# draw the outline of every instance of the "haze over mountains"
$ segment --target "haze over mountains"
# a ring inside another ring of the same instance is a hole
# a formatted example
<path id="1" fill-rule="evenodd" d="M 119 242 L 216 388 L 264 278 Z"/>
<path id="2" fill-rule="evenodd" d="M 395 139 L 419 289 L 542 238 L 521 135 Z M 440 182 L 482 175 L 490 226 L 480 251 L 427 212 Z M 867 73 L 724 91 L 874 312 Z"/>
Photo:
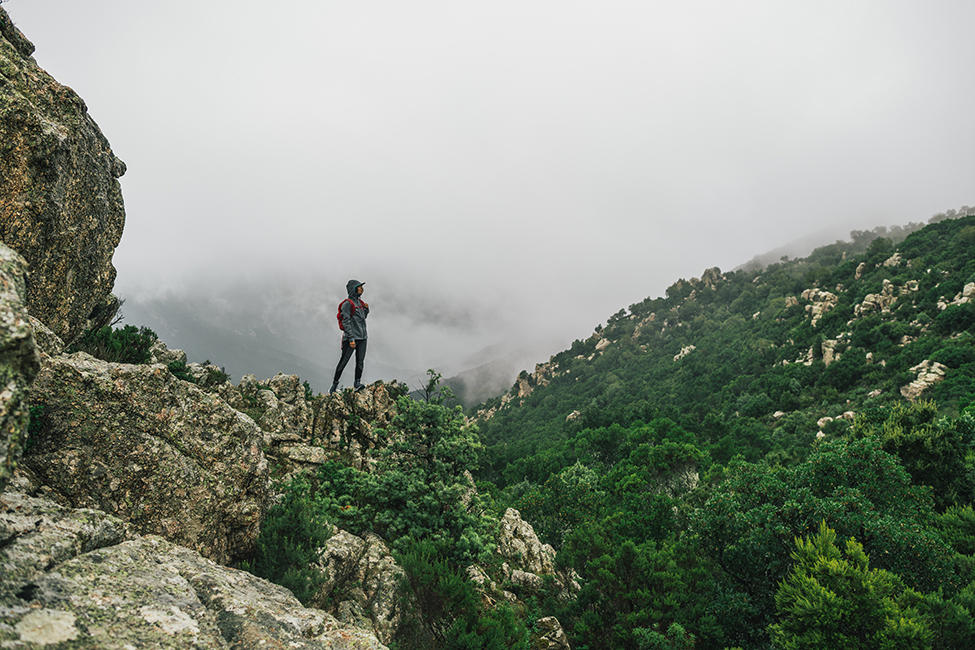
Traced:
<path id="1" fill-rule="evenodd" d="M 340 335 L 334 314 L 341 295 L 302 278 L 261 278 L 232 284 L 169 290 L 151 294 L 123 294 L 123 323 L 150 327 L 172 346 L 184 349 L 191 360 L 210 360 L 224 367 L 237 380 L 245 372 L 268 378 L 278 372 L 294 373 L 309 381 L 315 390 L 327 390 L 337 361 Z M 534 331 L 505 342 L 502 333 L 515 331 L 512 308 L 473 301 L 463 304 L 430 295 L 410 295 L 392 291 L 384 281 L 369 282 L 366 298 L 373 308 L 368 324 L 370 338 L 364 381 L 397 379 L 415 388 L 424 383 L 426 370 L 432 367 L 447 376 L 466 374 L 470 400 L 476 402 L 506 390 L 521 369 L 532 367 L 536 360 L 565 344 L 566 338 Z M 341 288 L 345 281 L 330 283 Z"/>
<path id="2" fill-rule="evenodd" d="M 369 320 L 370 341 L 364 380 L 397 379 L 416 389 L 425 382 L 427 368 L 441 372 L 466 406 L 473 405 L 506 391 L 521 370 L 530 370 L 576 338 L 588 336 L 597 311 L 584 305 L 563 305 L 562 316 L 547 316 L 533 305 L 533 293 L 493 300 L 475 290 L 461 294 L 440 285 L 416 286 L 400 277 L 378 278 L 368 280 L 366 299 L 374 308 Z M 274 275 L 228 280 L 213 279 L 156 290 L 131 285 L 120 279 L 118 292 L 125 300 L 122 310 L 125 324 L 149 326 L 172 346 L 184 349 L 192 360 L 210 360 L 224 367 L 236 379 L 246 372 L 266 378 L 280 371 L 298 374 L 317 390 L 327 389 L 338 357 L 339 334 L 334 315 L 345 279 L 317 282 L 304 274 L 284 268 Z M 824 229 L 754 257 L 740 266 L 750 268 L 776 261 L 782 256 L 801 257 L 820 246 L 849 235 Z M 663 287 L 646 286 L 646 294 L 662 293 Z M 544 294 L 548 287 L 534 287 L 534 292 Z M 580 319 L 575 312 L 589 313 Z"/>

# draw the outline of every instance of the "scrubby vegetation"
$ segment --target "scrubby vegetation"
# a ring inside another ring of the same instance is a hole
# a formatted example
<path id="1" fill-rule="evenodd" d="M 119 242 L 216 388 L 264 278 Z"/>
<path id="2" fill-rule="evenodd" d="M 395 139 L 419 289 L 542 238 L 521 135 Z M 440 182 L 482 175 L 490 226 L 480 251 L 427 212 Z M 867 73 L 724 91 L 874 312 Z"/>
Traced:
<path id="1" fill-rule="evenodd" d="M 409 578 L 402 588 L 416 599 L 421 608 L 400 632 L 399 647 L 488 648 L 527 648 L 528 632 L 523 616 L 516 616 L 510 607 L 484 608 L 479 593 L 464 571 L 471 564 L 488 561 L 497 520 L 481 502 L 465 472 L 476 467 L 480 447 L 475 429 L 467 425 L 461 409 L 443 405 L 450 395 L 437 389 L 438 376 L 434 375 L 425 401 L 417 401 L 403 394 L 397 400 L 397 413 L 387 428 L 375 432 L 379 439 L 374 466 L 364 471 L 333 460 L 324 464 L 315 475 L 296 477 L 285 483 L 283 500 L 270 511 L 263 525 L 255 557 L 245 568 L 288 587 L 305 603 L 314 596 L 321 583 L 321 573 L 312 566 L 321 547 L 331 535 L 333 525 L 357 535 L 376 533 L 387 542 Z"/>
<path id="2" fill-rule="evenodd" d="M 580 572 L 583 591 L 558 613 L 576 648 L 656 648 L 975 647 L 975 515 L 975 302 L 961 296 L 975 279 L 975 217 L 939 220 L 897 242 L 878 233 L 855 233 L 854 241 L 818 248 L 808 258 L 728 273 L 710 270 L 700 279 L 675 282 L 664 297 L 648 299 L 616 314 L 588 340 L 576 342 L 535 374 L 521 376 L 520 391 L 481 406 L 484 453 L 478 484 L 499 504 L 515 506 L 559 552 L 559 562 Z"/>
<path id="3" fill-rule="evenodd" d="M 147 327 L 137 327 L 130 324 L 120 328 L 105 326 L 88 332 L 80 339 L 68 348 L 67 352 L 85 352 L 105 361 L 136 364 L 142 364 L 149 363 L 151 359 L 150 348 L 158 339 L 156 333 Z"/>
<path id="4" fill-rule="evenodd" d="M 615 314 L 586 341 L 578 341 L 533 374 L 524 373 L 509 394 L 480 407 L 480 434 L 436 392 L 436 372 L 426 392 L 398 398 L 398 416 L 383 430 L 369 471 L 330 461 L 313 476 L 292 479 L 264 527 L 252 570 L 289 586 L 304 599 L 312 597 L 321 578 L 310 566 L 332 525 L 358 534 L 377 533 L 387 541 L 408 576 L 402 587 L 419 605 L 413 624 L 401 627 L 397 648 L 527 647 L 531 624 L 541 613 L 558 615 L 576 650 L 723 648 L 975 648 L 975 300 L 966 299 L 975 281 L 975 216 L 897 232 L 900 242 L 868 232 L 817 250 L 809 258 L 723 274 L 716 269 Z M 487 607 L 463 567 L 489 560 L 494 520 L 508 506 L 517 508 L 543 539 L 558 548 L 558 566 L 579 574 L 582 589 L 574 599 L 526 598 L 523 605 Z M 464 476 L 475 471 L 477 492 Z"/>

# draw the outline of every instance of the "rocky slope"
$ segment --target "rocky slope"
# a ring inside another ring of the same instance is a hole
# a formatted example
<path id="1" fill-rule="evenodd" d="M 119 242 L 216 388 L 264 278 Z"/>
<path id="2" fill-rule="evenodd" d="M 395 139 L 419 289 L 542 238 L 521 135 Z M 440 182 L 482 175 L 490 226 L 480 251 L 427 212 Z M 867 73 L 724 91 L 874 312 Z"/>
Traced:
<path id="1" fill-rule="evenodd" d="M 121 237 L 125 219 L 119 179 L 126 167 L 113 153 L 105 137 L 88 114 L 86 104 L 69 88 L 60 84 L 39 67 L 31 55 L 35 48 L 16 27 L 6 12 L 0 8 L 0 187 L 0 239 L 26 259 L 32 272 L 26 298 L 31 313 L 64 339 L 71 341 L 90 328 L 106 323 L 116 311 L 118 302 L 111 294 L 116 272 L 110 260 Z"/>

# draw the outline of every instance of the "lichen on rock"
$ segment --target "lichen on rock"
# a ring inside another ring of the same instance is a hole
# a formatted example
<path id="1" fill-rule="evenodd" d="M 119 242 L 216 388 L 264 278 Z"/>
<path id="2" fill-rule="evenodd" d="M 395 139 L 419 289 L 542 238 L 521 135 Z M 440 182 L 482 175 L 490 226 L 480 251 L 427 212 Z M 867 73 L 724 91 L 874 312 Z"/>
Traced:
<path id="1" fill-rule="evenodd" d="M 44 423 L 23 463 L 66 504 L 78 507 L 95 507 L 130 521 L 140 532 L 159 534 L 223 563 L 246 556 L 254 544 L 268 497 L 268 464 L 263 452 L 265 436 L 252 421 L 227 405 L 221 398 L 175 378 L 164 366 L 119 364 L 102 361 L 83 353 L 47 358 L 31 389 L 31 399 L 44 407 Z"/>
<path id="2" fill-rule="evenodd" d="M 0 570 L 5 578 L 0 583 L 0 646 L 24 649 L 65 642 L 66 647 L 117 648 L 295 648 L 379 650 L 385 647 L 370 632 L 345 625 L 324 611 L 303 607 L 288 590 L 242 571 L 220 566 L 194 552 L 154 536 L 143 537 L 128 533 L 120 519 L 92 510 L 64 508 L 47 500 L 9 491 L 0 496 Z"/>
<path id="3" fill-rule="evenodd" d="M 19 459 L 27 436 L 29 413 L 26 388 L 39 369 L 39 360 L 34 341 L 33 332 L 24 304 L 25 295 L 26 263 L 22 257 L 0 242 L 0 493 L 8 482 Z"/>
<path id="4" fill-rule="evenodd" d="M 58 83 L 31 58 L 33 47 L 14 25 L 5 11 L 0 7 L 0 239 L 23 256 L 30 265 L 31 279 L 26 298 L 30 312 L 66 341 L 72 341 L 89 329 L 107 323 L 119 304 L 111 294 L 115 278 L 112 256 L 121 236 L 124 223 L 124 211 L 119 179 L 126 167 L 113 153 L 106 139 L 88 114 L 86 104 L 69 88 Z"/>

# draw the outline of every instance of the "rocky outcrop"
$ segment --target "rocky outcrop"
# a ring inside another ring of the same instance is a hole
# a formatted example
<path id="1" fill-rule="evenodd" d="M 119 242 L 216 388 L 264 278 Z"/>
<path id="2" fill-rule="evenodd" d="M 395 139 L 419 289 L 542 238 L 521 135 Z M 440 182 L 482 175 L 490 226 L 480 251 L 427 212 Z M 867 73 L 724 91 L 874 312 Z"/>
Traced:
<path id="1" fill-rule="evenodd" d="M 369 533 L 363 538 L 335 528 L 334 533 L 321 550 L 316 567 L 324 579 L 323 584 L 309 604 L 334 614 L 343 622 L 371 630 L 381 642 L 388 643 L 393 640 L 405 616 L 414 615 L 419 605 L 412 601 L 402 602 L 399 596 L 401 584 L 406 578 L 405 572 L 393 558 L 390 550 L 378 536 Z"/>
<path id="2" fill-rule="evenodd" d="M 33 475 L 52 490 L 52 496 L 68 506 L 97 508 L 129 521 L 139 532 L 158 534 L 223 563 L 248 554 L 255 541 L 268 496 L 268 464 L 262 451 L 265 436 L 251 420 L 227 405 L 222 399 L 174 376 L 162 365 L 134 365 L 103 362 L 83 353 L 47 358 L 31 389 L 31 399 L 41 411 L 42 421 L 23 463 Z"/>
<path id="3" fill-rule="evenodd" d="M 809 302 L 805 308 L 806 312 L 810 314 L 812 325 L 815 327 L 824 315 L 830 311 L 838 302 L 838 296 L 830 292 L 815 288 L 804 290 L 801 294 L 801 298 L 805 301 Z"/>
<path id="4" fill-rule="evenodd" d="M 892 255 L 882 263 L 882 266 L 889 268 L 900 266 L 903 262 L 901 254 L 898 252 L 896 252 Z"/>
<path id="5" fill-rule="evenodd" d="M 407 392 L 405 385 L 396 382 L 388 383 L 376 382 L 357 392 L 350 390 L 317 398 L 310 407 L 312 416 L 310 444 L 324 446 L 344 462 L 360 469 L 370 469 L 374 462 L 368 452 L 381 444 L 377 430 L 387 428 L 396 413 L 396 402 L 399 396 Z M 293 449 L 283 444 L 280 448 L 282 454 L 293 456 Z"/>
<path id="6" fill-rule="evenodd" d="M 900 388 L 901 395 L 909 400 L 914 401 L 929 387 L 943 380 L 947 371 L 947 367 L 941 363 L 929 360 L 925 360 L 910 369 L 912 372 L 916 373 L 916 379 L 904 386 Z"/>
<path id="7" fill-rule="evenodd" d="M 508 507 L 499 524 L 498 545 L 497 552 L 502 560 L 501 570 L 504 578 L 511 584 L 512 588 L 522 593 L 538 593 L 544 585 L 546 576 L 550 578 L 559 598 L 566 600 L 573 598 L 580 589 L 576 576 L 557 569 L 555 565 L 556 552 L 552 546 L 541 543 L 531 525 L 522 519 L 518 510 Z"/>
<path id="8" fill-rule="evenodd" d="M 822 342 L 822 358 L 824 365 L 828 367 L 832 363 L 840 359 L 841 355 L 837 348 L 840 346 L 840 341 L 836 340 L 828 339 Z"/>
<path id="9" fill-rule="evenodd" d="M 281 478 L 301 471 L 312 470 L 328 460 L 340 460 L 359 469 L 368 469 L 373 461 L 368 452 L 379 443 L 376 430 L 388 426 L 396 412 L 396 399 L 407 392 L 405 385 L 395 382 L 375 382 L 361 391 L 346 390 L 339 393 L 309 397 L 298 376 L 280 374 L 260 382 L 252 375 L 245 375 L 236 387 L 228 382 L 216 387 L 216 391 L 229 405 L 251 417 L 268 436 L 270 445 L 266 452 L 273 464 L 275 478 Z"/>
<path id="10" fill-rule="evenodd" d="M 64 508 L 46 500 L 7 490 L 0 498 L 0 567 L 0 646 L 14 648 L 30 648 L 59 644 L 63 647 L 113 648 L 308 648 L 362 650 L 384 648 L 373 634 L 344 625 L 324 611 L 302 607 L 288 590 L 242 571 L 220 566 L 188 549 L 173 544 L 155 536 L 142 537 L 132 534 L 121 520 L 94 510 Z"/>
<path id="11" fill-rule="evenodd" d="M 163 341 L 157 340 L 150 348 L 149 352 L 150 354 L 151 363 L 157 363 L 167 365 L 171 363 L 180 363 L 185 364 L 188 359 L 184 351 L 177 349 L 169 349 Z"/>
<path id="12" fill-rule="evenodd" d="M 536 634 L 531 643 L 532 650 L 571 650 L 568 638 L 557 618 L 552 616 L 539 619 L 536 623 Z"/>
<path id="13" fill-rule="evenodd" d="M 673 357 L 673 361 L 677 362 L 684 358 L 696 349 L 696 345 L 690 344 L 692 345 L 682 346 L 681 350 Z"/>
<path id="14" fill-rule="evenodd" d="M 38 370 L 39 362 L 33 336 L 33 331 L 24 305 L 26 273 L 26 264 L 21 256 L 0 243 L 0 493 L 8 482 L 19 459 L 27 436 L 29 414 L 26 389 Z"/>
<path id="15" fill-rule="evenodd" d="M 947 301 L 944 297 L 937 304 L 938 308 L 942 311 L 946 309 L 950 306 L 962 305 L 975 300 L 975 282 L 969 282 L 957 293 L 951 301 Z"/>
<path id="16" fill-rule="evenodd" d="M 888 279 L 884 279 L 881 292 L 868 294 L 864 298 L 863 302 L 854 306 L 854 316 L 859 317 L 872 312 L 889 312 L 892 305 L 896 302 L 897 298 L 894 285 Z"/>
<path id="17" fill-rule="evenodd" d="M 111 259 L 122 234 L 124 212 L 119 179 L 126 167 L 112 152 L 106 139 L 88 114 L 86 104 L 69 88 L 60 84 L 38 66 L 30 55 L 34 47 L 14 26 L 5 11 L 0 8 L 0 239 L 27 259 L 32 275 L 26 298 L 30 312 L 66 341 L 71 341 L 92 327 L 108 323 L 119 303 L 110 295 L 116 274 Z"/>

